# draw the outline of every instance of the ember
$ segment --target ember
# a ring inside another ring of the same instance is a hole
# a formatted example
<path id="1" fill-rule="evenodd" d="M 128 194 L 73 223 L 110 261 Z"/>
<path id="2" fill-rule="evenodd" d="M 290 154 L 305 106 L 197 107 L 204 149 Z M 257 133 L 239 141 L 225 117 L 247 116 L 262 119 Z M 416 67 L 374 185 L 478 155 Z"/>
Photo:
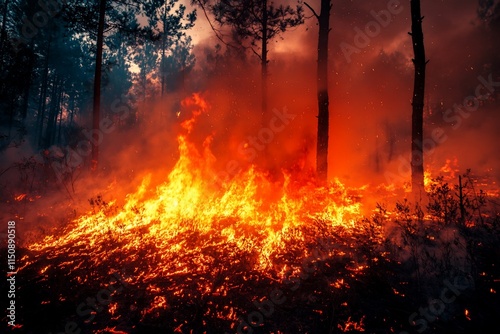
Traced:
<path id="1" fill-rule="evenodd" d="M 442 1 L 349 1 L 137 0 L 54 1 L 4 0 L 0 6 L 0 225 L 3 289 L 7 293 L 0 333 L 116 334 L 197 333 L 277 334 L 300 333 L 490 333 L 500 312 L 500 157 L 498 153 L 500 92 L 499 57 L 500 1 L 458 1 L 451 6 Z"/>

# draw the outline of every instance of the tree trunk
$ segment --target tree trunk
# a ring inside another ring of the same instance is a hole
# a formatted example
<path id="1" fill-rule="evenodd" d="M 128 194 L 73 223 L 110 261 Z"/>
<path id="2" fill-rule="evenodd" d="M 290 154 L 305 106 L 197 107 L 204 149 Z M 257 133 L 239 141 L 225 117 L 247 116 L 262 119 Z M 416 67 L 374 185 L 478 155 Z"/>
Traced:
<path id="1" fill-rule="evenodd" d="M 1 54 L 0 63 L 0 71 L 3 71 L 3 63 L 4 49 L 4 45 L 6 41 L 6 33 L 7 35 L 6 28 L 7 18 L 10 0 L 5 0 L 3 8 L 2 19 L 2 26 L 0 34 L 0 56 Z"/>
<path id="2" fill-rule="evenodd" d="M 74 112 L 75 114 L 76 96 L 75 98 L 76 93 L 74 89 L 73 89 L 69 102 L 68 113 L 69 111 L 69 122 L 68 126 L 71 127 L 73 124 Z"/>
<path id="3" fill-rule="evenodd" d="M 37 117 L 37 141 L 39 149 L 43 146 L 43 131 L 45 114 L 46 104 L 47 90 L 49 78 L 48 72 L 49 68 L 50 50 L 51 50 L 52 34 L 49 34 L 49 38 L 47 44 L 43 73 L 40 91 L 40 94 Z"/>
<path id="4" fill-rule="evenodd" d="M 262 42 L 261 49 L 262 47 L 261 64 L 261 87 L 262 107 L 261 105 L 262 120 L 263 122 L 267 111 L 267 93 L 268 67 L 267 69 L 268 63 L 267 55 L 268 53 L 268 33 L 267 29 L 268 21 L 267 0 L 262 0 L 262 9 L 263 13 L 262 24 Z"/>
<path id="5" fill-rule="evenodd" d="M 163 98 L 167 88 L 166 67 L 166 51 L 168 43 L 167 36 L 168 31 L 168 27 L 167 12 L 166 8 L 164 9 L 163 18 L 163 23 L 162 46 L 162 52 L 160 68 L 161 76 L 161 97 Z"/>
<path id="6" fill-rule="evenodd" d="M 57 127 L 57 137 L 54 138 L 54 142 L 57 144 L 60 144 L 61 142 L 61 131 L 62 125 L 63 111 L 62 104 L 63 106 L 64 92 L 62 85 L 59 93 L 58 105 L 59 115 L 58 113 L 59 118 Z"/>
<path id="7" fill-rule="evenodd" d="M 142 91 L 142 101 L 144 104 L 147 98 L 146 92 L 147 86 L 146 66 L 146 64 L 145 57 L 141 57 L 142 67 L 140 74 L 140 79 Z M 145 50 L 147 50 L 146 47 Z"/>
<path id="8" fill-rule="evenodd" d="M 101 86 L 102 65 L 103 53 L 103 47 L 104 31 L 106 8 L 106 0 L 100 0 L 99 17 L 97 39 L 96 60 L 94 82 L 93 116 L 92 147 L 92 160 L 91 169 L 95 171 L 97 170 L 98 158 L 99 132 L 100 114 Z"/>
<path id="9" fill-rule="evenodd" d="M 321 14 L 317 16 L 319 23 L 318 56 L 317 67 L 317 85 L 318 107 L 318 120 L 317 143 L 316 172 L 320 181 L 327 181 L 328 171 L 328 155 L 329 133 L 329 105 L 328 82 L 328 38 L 330 29 L 329 25 L 331 6 L 331 0 L 321 0 Z"/>
<path id="10" fill-rule="evenodd" d="M 420 0 L 411 0 L 412 31 L 410 34 L 412 38 L 414 54 L 413 62 L 415 67 L 414 88 L 412 103 L 412 141 L 411 145 L 412 155 L 411 161 L 412 181 L 412 192 L 416 195 L 420 195 L 424 188 L 424 183 L 423 144 L 423 115 L 425 87 L 425 74 L 427 61 L 425 55 L 424 40 L 422 28 L 422 22 L 423 18 L 421 15 L 420 4 Z"/>
<path id="11" fill-rule="evenodd" d="M 60 79 L 58 84 L 57 97 L 55 108 L 53 124 L 53 128 L 51 142 L 53 144 L 57 143 L 58 123 L 58 119 L 60 114 L 62 114 L 62 107 L 63 87 L 64 83 L 62 79 Z"/>
<path id="12" fill-rule="evenodd" d="M 25 126 L 25 122 L 27 117 L 29 105 L 30 95 L 32 85 L 34 68 L 34 53 L 33 51 L 34 43 L 32 39 L 28 47 L 29 53 L 26 54 L 27 60 L 26 66 L 29 70 L 27 71 L 29 74 L 26 79 L 26 83 L 24 84 L 23 101 L 21 109 L 21 119 L 23 127 Z"/>
<path id="13" fill-rule="evenodd" d="M 50 100 L 50 107 L 48 111 L 47 127 L 46 128 L 44 144 L 44 148 L 49 148 L 53 143 L 53 138 L 55 129 L 54 125 L 57 118 L 58 109 L 57 102 L 58 104 L 59 86 L 59 80 L 55 74 L 51 87 Z"/>

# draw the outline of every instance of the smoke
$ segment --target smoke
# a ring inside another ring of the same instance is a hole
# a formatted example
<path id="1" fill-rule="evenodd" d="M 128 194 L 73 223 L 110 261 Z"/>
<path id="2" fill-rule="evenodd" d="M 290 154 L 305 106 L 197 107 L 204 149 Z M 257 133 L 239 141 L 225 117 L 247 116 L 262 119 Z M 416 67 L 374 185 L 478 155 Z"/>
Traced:
<path id="1" fill-rule="evenodd" d="M 394 15 L 392 21 L 380 30 L 359 53 L 353 53 L 349 63 L 342 51 L 341 44 L 348 43 L 355 46 L 356 31 L 364 31 L 368 23 L 376 21 L 371 12 L 385 10 L 391 1 L 376 1 L 371 3 L 351 2 L 333 8 L 330 57 L 331 61 L 331 109 L 332 117 L 330 163 L 330 175 L 338 176 L 353 184 L 376 183 L 387 183 L 384 174 L 388 171 L 397 173 L 401 157 L 407 158 L 410 153 L 411 119 L 411 101 L 413 85 L 413 73 L 411 37 L 407 33 L 411 28 L 409 2 L 401 2 L 402 13 Z M 426 95 L 425 136 L 430 137 L 434 128 L 442 128 L 448 139 L 426 155 L 426 163 L 434 175 L 450 159 L 458 158 L 458 166 L 463 173 L 468 167 L 479 174 L 493 170 L 498 183 L 500 161 L 498 155 L 498 132 L 493 129 L 499 120 L 498 107 L 498 90 L 462 123 L 459 129 L 455 130 L 442 114 L 449 108 L 453 108 L 454 104 L 462 104 L 465 98 L 475 94 L 479 76 L 486 78 L 490 75 L 498 82 L 497 59 L 492 57 L 498 46 L 491 40 L 494 33 L 477 18 L 477 1 L 458 2 L 451 7 L 442 2 L 422 2 L 423 23 L 426 51 L 429 62 L 427 68 Z"/>
<path id="2" fill-rule="evenodd" d="M 75 216 L 81 211 L 90 209 L 85 200 L 98 195 L 123 202 L 127 193 L 134 191 L 146 175 L 152 174 L 152 188 L 164 181 L 179 157 L 177 136 L 185 131 L 181 126 L 182 121 L 190 118 L 197 107 L 183 105 L 182 101 L 197 91 L 210 105 L 197 120 L 193 132 L 186 134 L 201 152 L 208 137 L 218 178 L 226 179 L 253 165 L 268 171 L 271 177 L 280 179 L 283 170 L 309 176 L 315 167 L 317 112 L 316 87 L 317 25 L 314 16 L 301 26 L 271 42 L 269 55 L 268 108 L 266 114 L 261 114 L 261 93 L 260 60 L 250 52 L 228 50 L 223 46 L 216 53 L 215 44 L 219 41 L 203 32 L 195 42 L 196 67 L 186 75 L 184 90 L 132 107 L 137 124 L 128 127 L 123 125 L 104 135 L 100 149 L 100 171 L 98 179 L 86 172 L 88 163 L 75 170 L 74 181 L 53 185 L 40 193 L 41 198 L 50 197 L 50 202 L 39 199 L 28 205 L 24 213 L 27 221 L 36 222 L 43 211 L 48 217 L 58 203 Z M 356 37 L 371 22 L 378 22 L 374 14 L 391 8 L 398 1 L 378 0 L 370 2 L 352 1 L 335 4 L 332 9 L 329 58 L 330 102 L 330 135 L 329 174 L 331 179 L 338 178 L 349 186 L 378 185 L 387 183 L 386 172 L 400 174 L 401 160 L 407 159 L 410 153 L 411 105 L 413 82 L 412 45 L 409 33 L 411 21 L 408 2 L 401 2 L 387 24 L 380 23 L 380 30 L 372 30 L 367 45 L 356 45 Z M 444 116 L 447 110 L 475 93 L 480 76 L 498 81 L 498 43 L 493 43 L 495 33 L 477 18 L 477 1 L 456 2 L 451 6 L 445 2 L 424 2 L 422 11 L 425 18 L 423 22 L 428 64 L 426 95 L 425 136 L 431 139 L 434 129 L 441 129 L 446 139 L 436 143 L 425 157 L 426 164 L 434 174 L 449 160 L 455 161 L 461 172 L 470 167 L 479 174 L 486 173 L 496 182 L 500 182 L 498 88 L 467 117 L 463 117 L 458 128 Z M 4 168 L 13 162 L 38 153 L 27 145 L 5 155 Z M 17 183 L 23 174 L 13 168 L 3 176 L 5 189 L 20 189 Z M 341 43 L 352 45 L 359 50 L 347 59 Z M 4 208 L 10 207 L 6 201 L 18 192 L 3 190 Z M 199 18 L 198 28 L 209 29 Z M 310 4 L 319 11 L 319 0 Z M 59 195 L 51 195 L 54 189 L 59 191 Z"/>

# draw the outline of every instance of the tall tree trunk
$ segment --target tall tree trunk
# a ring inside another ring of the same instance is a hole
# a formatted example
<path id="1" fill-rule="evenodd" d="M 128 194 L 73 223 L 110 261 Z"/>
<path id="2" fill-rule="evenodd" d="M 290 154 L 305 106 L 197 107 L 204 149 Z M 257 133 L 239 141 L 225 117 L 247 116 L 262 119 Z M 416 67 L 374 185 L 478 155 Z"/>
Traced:
<path id="1" fill-rule="evenodd" d="M 167 34 L 168 30 L 167 25 L 167 12 L 165 7 L 163 15 L 163 25 L 162 44 L 162 48 L 161 52 L 162 52 L 160 68 L 161 67 L 160 71 L 161 73 L 161 97 L 164 97 L 164 95 L 166 91 L 166 84 L 167 86 L 166 79 L 166 60 L 167 38 Z"/>
<path id="2" fill-rule="evenodd" d="M 100 111 L 101 89 L 102 64 L 103 54 L 103 47 L 104 31 L 106 8 L 106 0 L 100 0 L 97 40 L 96 60 L 94 82 L 93 114 L 92 149 L 92 160 L 91 169 L 95 171 L 97 170 L 98 160 L 98 155 L 99 135 Z"/>
<path id="3" fill-rule="evenodd" d="M 74 112 L 75 114 L 76 96 L 75 98 L 76 93 L 73 87 L 72 86 L 73 90 L 69 101 L 68 113 L 69 111 L 69 122 L 68 126 L 71 127 L 73 124 Z"/>
<path id="4" fill-rule="evenodd" d="M 60 114 L 62 114 L 62 107 L 61 109 L 62 102 L 63 88 L 63 84 L 64 84 L 62 79 L 59 79 L 57 89 L 56 101 L 55 106 L 53 124 L 53 129 L 52 133 L 51 144 L 55 144 L 57 139 L 58 123 L 58 119 Z"/>
<path id="5" fill-rule="evenodd" d="M 412 30 L 410 34 L 412 38 L 414 54 L 413 64 L 415 68 L 414 87 L 412 103 L 412 140 L 411 144 L 412 156 L 411 160 L 412 184 L 412 191 L 415 195 L 419 195 L 424 189 L 424 175 L 423 140 L 423 115 L 424 105 L 425 83 L 425 76 L 427 60 L 426 61 L 422 23 L 423 18 L 421 15 L 420 0 L 411 0 Z"/>
<path id="6" fill-rule="evenodd" d="M 143 104 L 145 102 L 147 97 L 146 94 L 147 84 L 146 69 L 145 71 L 146 66 L 145 57 L 143 56 L 141 60 L 142 66 L 141 65 L 142 68 L 139 74 L 140 78 L 141 85 L 142 91 L 142 100 Z"/>
<path id="7" fill-rule="evenodd" d="M 63 84 L 61 81 L 61 87 L 59 92 L 58 103 L 58 114 L 59 118 L 58 122 L 56 119 L 57 138 L 55 135 L 54 138 L 54 143 L 59 144 L 61 143 L 61 130 L 62 124 L 63 110 L 62 106 L 63 104 L 64 92 L 63 88 Z"/>
<path id="8" fill-rule="evenodd" d="M 59 80 L 56 73 L 53 80 L 52 87 L 50 95 L 50 107 L 48 113 L 48 117 L 44 143 L 44 148 L 48 148 L 54 143 L 52 141 L 55 129 L 54 127 L 55 121 L 57 117 L 58 108 L 57 104 L 58 102 L 59 88 Z"/>
<path id="9" fill-rule="evenodd" d="M 24 88 L 23 95 L 21 110 L 21 121 L 24 127 L 24 125 L 27 117 L 29 104 L 30 95 L 31 83 L 31 77 L 27 78 L 28 82 L 26 83 Z"/>
<path id="10" fill-rule="evenodd" d="M 2 19 L 2 27 L 0 33 L 0 56 L 1 54 L 0 63 L 0 71 L 3 71 L 3 66 L 4 46 L 7 38 L 6 27 L 7 20 L 7 16 L 9 12 L 8 8 L 9 6 L 10 0 L 5 0 L 3 8 Z"/>
<path id="11" fill-rule="evenodd" d="M 50 50 L 51 50 L 52 34 L 49 34 L 49 37 L 47 45 L 42 79 L 40 91 L 40 96 L 38 104 L 37 123 L 37 143 L 40 149 L 43 145 L 43 132 L 45 115 L 47 92 L 49 77 L 48 72 L 49 68 Z"/>
<path id="12" fill-rule="evenodd" d="M 61 100 L 62 84 L 62 80 L 58 78 L 56 82 L 55 101 L 53 109 L 53 113 L 52 128 L 50 141 L 52 146 L 55 142 L 57 127 L 57 121 L 59 113 L 61 110 L 60 105 L 61 107 Z"/>
<path id="13" fill-rule="evenodd" d="M 27 76 L 26 81 L 24 85 L 23 100 L 21 111 L 21 117 L 22 125 L 24 126 L 27 117 L 30 97 L 31 87 L 33 79 L 34 59 L 34 54 L 33 49 L 34 43 L 33 38 L 30 42 L 28 50 L 30 51 L 26 55 L 27 59 L 27 63 L 26 65 L 29 70 L 28 71 L 29 75 Z"/>
<path id="14" fill-rule="evenodd" d="M 261 49 L 262 47 L 261 64 L 261 92 L 262 104 L 261 108 L 262 116 L 263 121 L 267 110 L 267 104 L 268 94 L 267 90 L 268 70 L 268 61 L 267 57 L 268 51 L 268 33 L 267 29 L 268 21 L 267 0 L 262 0 L 262 9 L 263 13 L 262 24 L 262 42 Z"/>
<path id="15" fill-rule="evenodd" d="M 161 85 L 161 92 L 160 96 L 162 97 L 164 96 L 165 86 L 165 38 L 166 38 L 163 33 L 162 40 L 162 51 L 160 67 Z"/>
<path id="16" fill-rule="evenodd" d="M 332 7 L 331 0 L 321 0 L 321 13 L 317 16 L 319 23 L 318 56 L 317 67 L 317 86 L 318 108 L 317 152 L 316 163 L 316 170 L 318 177 L 321 181 L 326 181 L 328 176 L 328 155 L 329 133 L 329 105 L 328 82 L 328 40 L 330 29 L 329 23 L 331 7 Z"/>

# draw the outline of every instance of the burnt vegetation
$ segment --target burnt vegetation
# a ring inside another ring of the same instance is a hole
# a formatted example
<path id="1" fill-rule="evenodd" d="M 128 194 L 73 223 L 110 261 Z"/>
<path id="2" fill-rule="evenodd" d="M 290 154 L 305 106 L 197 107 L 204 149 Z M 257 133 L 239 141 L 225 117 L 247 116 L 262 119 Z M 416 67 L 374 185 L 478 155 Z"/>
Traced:
<path id="1" fill-rule="evenodd" d="M 411 202 L 399 183 L 383 188 L 377 178 L 364 189 L 351 190 L 333 179 L 331 172 L 343 162 L 359 174 L 380 177 L 404 154 L 405 139 L 411 139 L 413 158 L 424 157 L 424 133 L 434 127 L 457 146 L 450 151 L 469 151 L 468 162 L 475 160 L 494 175 L 496 160 L 473 152 L 475 145 L 498 142 L 494 135 L 467 142 L 471 130 L 488 133 L 498 107 L 498 61 L 495 48 L 500 25 L 499 1 L 480 0 L 474 34 L 483 29 L 489 46 L 475 56 L 466 48 L 454 57 L 474 58 L 444 71 L 445 87 L 425 89 L 426 63 L 420 1 L 410 1 L 415 72 L 412 126 L 406 133 L 404 116 L 394 114 L 409 107 L 403 82 L 409 78 L 402 48 L 389 53 L 382 47 L 378 58 L 386 58 L 384 67 L 361 58 L 371 53 L 365 46 L 355 69 L 347 66 L 330 43 L 347 31 L 341 14 L 357 15 L 351 1 L 339 8 L 332 0 L 286 4 L 265 0 L 164 0 L 65 0 L 5 0 L 0 2 L 0 203 L 5 220 L 15 220 L 20 232 L 16 237 L 16 328 L 9 327 L 5 312 L 0 316 L 2 333 L 130 333 L 454 333 L 491 332 L 500 313 L 500 202 L 493 176 L 481 182 L 469 171 L 455 179 L 439 177 L 426 184 L 423 160 L 410 162 L 412 186 L 423 197 Z M 459 124 L 446 121 L 446 104 L 470 88 L 469 81 L 478 77 L 488 94 L 477 105 L 483 109 L 474 115 L 459 109 Z M 306 44 L 311 35 L 297 39 L 306 55 L 295 55 L 295 49 L 278 48 L 288 32 L 317 29 L 314 48 Z M 194 45 L 190 32 L 201 16 L 217 44 Z M 364 199 L 378 196 L 378 191 L 400 200 L 393 204 L 379 203 L 371 214 L 359 214 Z M 385 137 L 368 133 L 375 113 L 387 109 Z M 364 124 L 355 149 L 347 142 L 350 118 Z M 356 42 L 360 22 L 353 20 L 347 25 Z M 364 154 L 375 150 L 376 176 Z M 457 76 L 462 91 L 451 93 L 448 86 Z M 390 28 L 379 33 L 390 33 L 398 18 L 387 11 Z M 332 156 L 331 138 L 338 153 L 352 150 L 346 155 Z M 361 83 L 355 95 L 343 89 Z M 145 186 L 134 194 L 129 189 L 139 184 Z M 8 250 L 0 247 L 0 258 L 7 258 Z M 0 291 L 7 291 L 8 282 L 1 280 Z M 378 31 L 369 44 L 377 47 Z M 370 15 L 380 23 L 381 16 L 374 11 Z M 5 310 L 8 302 L 3 297 L 0 306 Z M 199 133 L 191 132 L 196 119 Z M 398 180 L 407 181 L 399 168 Z M 5 264 L 0 266 L 2 275 L 7 275 Z M 429 43 L 435 55 L 437 43 Z M 154 180 L 146 182 L 146 170 Z"/>
<path id="2" fill-rule="evenodd" d="M 169 256 L 170 266 L 160 275 L 148 275 L 160 270 L 162 250 L 148 239 L 131 253 L 127 245 L 128 240 L 114 230 L 106 231 L 104 240 L 95 240 L 91 248 L 81 243 L 50 247 L 41 251 L 19 250 L 18 301 L 21 306 L 18 323 L 24 325 L 13 332 L 22 333 L 63 332 L 68 323 L 75 322 L 82 333 L 156 333 L 160 331 L 167 333 L 222 333 L 226 332 L 257 333 L 386 333 L 390 332 L 463 333 L 486 331 L 494 325 L 500 306 L 498 294 L 500 271 L 498 267 L 500 234 L 500 217 L 491 199 L 473 187 L 473 178 L 467 173 L 461 188 L 437 179 L 432 184 L 426 203 L 399 202 L 391 211 L 381 205 L 373 216 L 357 221 L 353 227 L 333 226 L 326 220 L 315 220 L 296 229 L 288 229 L 287 243 L 268 256 L 272 265 L 266 270 L 257 270 L 258 254 L 250 248 L 245 252 L 219 234 L 226 221 L 218 221 L 219 229 L 212 229 L 210 233 L 186 232 L 175 236 L 174 241 L 185 246 L 183 250 Z M 123 277 L 123 288 L 108 294 L 99 293 L 110 287 L 113 276 Z M 100 196 L 90 200 L 93 210 L 113 210 Z M 142 209 L 139 205 L 134 211 L 141 220 Z M 249 238 L 255 237 L 256 231 L 247 231 Z M 106 260 L 102 262 L 100 254 L 106 254 Z M 175 270 L 175 263 L 184 264 Z M 145 231 L 136 230 L 138 237 Z"/>

